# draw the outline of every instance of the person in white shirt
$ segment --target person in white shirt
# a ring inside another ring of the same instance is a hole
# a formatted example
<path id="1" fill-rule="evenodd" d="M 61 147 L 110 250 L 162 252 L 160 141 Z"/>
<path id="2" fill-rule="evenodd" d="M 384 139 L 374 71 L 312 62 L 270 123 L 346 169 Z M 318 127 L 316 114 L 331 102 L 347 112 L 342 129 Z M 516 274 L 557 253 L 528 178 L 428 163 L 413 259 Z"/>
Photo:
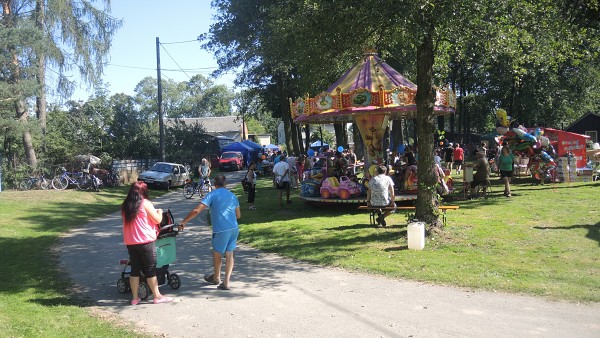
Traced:
<path id="1" fill-rule="evenodd" d="M 395 203 L 394 184 L 392 179 L 386 175 L 387 169 L 385 166 L 381 165 L 377 167 L 377 175 L 369 180 L 369 188 L 367 192 L 367 203 L 369 207 L 394 207 Z M 385 218 L 391 214 L 393 210 L 387 210 L 382 214 L 380 211 L 376 221 L 383 226 L 387 226 Z"/>
<path id="2" fill-rule="evenodd" d="M 273 168 L 273 174 L 275 186 L 278 191 L 278 195 L 279 205 L 283 207 L 282 196 L 284 190 L 286 193 L 286 203 L 289 204 L 291 203 L 290 198 L 290 169 L 288 164 L 286 160 L 285 161 L 286 155 L 282 153 L 280 160 Z"/>

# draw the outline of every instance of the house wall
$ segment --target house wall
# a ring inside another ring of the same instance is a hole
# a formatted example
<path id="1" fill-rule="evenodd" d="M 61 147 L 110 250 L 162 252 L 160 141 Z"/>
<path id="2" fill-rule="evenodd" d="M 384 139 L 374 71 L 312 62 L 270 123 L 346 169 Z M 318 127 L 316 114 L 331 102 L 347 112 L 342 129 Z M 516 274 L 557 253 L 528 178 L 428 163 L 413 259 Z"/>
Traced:
<path id="1" fill-rule="evenodd" d="M 564 130 L 584 135 L 588 135 L 592 137 L 592 142 L 599 142 L 598 138 L 600 137 L 600 114 L 593 113 L 589 113 L 578 121 L 573 124 Z"/>

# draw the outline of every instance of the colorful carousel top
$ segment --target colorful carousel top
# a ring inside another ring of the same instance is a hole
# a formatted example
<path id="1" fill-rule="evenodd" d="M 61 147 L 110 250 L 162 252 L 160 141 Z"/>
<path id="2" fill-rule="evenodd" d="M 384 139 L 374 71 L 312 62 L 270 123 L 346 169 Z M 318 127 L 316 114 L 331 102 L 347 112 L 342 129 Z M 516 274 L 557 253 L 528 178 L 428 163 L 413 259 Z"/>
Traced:
<path id="1" fill-rule="evenodd" d="M 390 119 L 413 118 L 416 114 L 416 99 L 417 86 L 381 60 L 375 53 L 369 52 L 357 65 L 349 70 L 326 91 L 313 98 L 308 97 L 297 99 L 294 103 L 290 98 L 290 106 L 292 117 L 296 123 L 323 123 L 352 122 L 359 116 L 366 113 L 371 114 L 383 114 L 388 115 Z M 434 109 L 437 115 L 444 115 L 455 112 L 456 102 L 456 96 L 450 89 L 437 89 Z"/>

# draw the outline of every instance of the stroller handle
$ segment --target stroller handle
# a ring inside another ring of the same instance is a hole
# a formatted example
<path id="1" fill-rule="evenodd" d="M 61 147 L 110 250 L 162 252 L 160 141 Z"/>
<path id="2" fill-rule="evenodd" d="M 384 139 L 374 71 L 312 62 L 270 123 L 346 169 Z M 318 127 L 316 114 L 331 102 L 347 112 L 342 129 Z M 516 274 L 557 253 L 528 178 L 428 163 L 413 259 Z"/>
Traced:
<path id="1" fill-rule="evenodd" d="M 159 231 L 160 230 L 161 231 L 174 227 L 179 225 L 177 224 L 173 223 L 175 224 L 171 224 L 160 227 Z"/>

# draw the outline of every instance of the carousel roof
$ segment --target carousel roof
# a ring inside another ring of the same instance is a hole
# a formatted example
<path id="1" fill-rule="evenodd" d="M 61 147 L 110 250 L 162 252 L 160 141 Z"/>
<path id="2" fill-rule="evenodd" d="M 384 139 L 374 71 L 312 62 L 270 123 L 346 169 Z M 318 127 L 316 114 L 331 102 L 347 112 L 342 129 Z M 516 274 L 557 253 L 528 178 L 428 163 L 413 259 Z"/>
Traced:
<path id="1" fill-rule="evenodd" d="M 365 114 L 387 114 L 391 119 L 412 118 L 416 116 L 416 96 L 417 86 L 380 59 L 375 53 L 369 52 L 353 67 L 324 92 L 312 98 L 308 96 L 289 103 L 294 123 L 322 123 L 353 122 L 357 116 L 361 116 Z M 452 90 L 438 89 L 434 109 L 438 115 L 453 113 L 456 105 L 456 98 Z"/>
<path id="2" fill-rule="evenodd" d="M 350 69 L 326 91 L 334 96 L 338 87 L 341 89 L 342 93 L 347 93 L 359 89 L 364 88 L 374 92 L 378 91 L 381 85 L 385 89 L 392 89 L 399 86 L 404 86 L 416 90 L 417 86 L 406 78 L 375 55 L 368 55 L 355 66 Z"/>

